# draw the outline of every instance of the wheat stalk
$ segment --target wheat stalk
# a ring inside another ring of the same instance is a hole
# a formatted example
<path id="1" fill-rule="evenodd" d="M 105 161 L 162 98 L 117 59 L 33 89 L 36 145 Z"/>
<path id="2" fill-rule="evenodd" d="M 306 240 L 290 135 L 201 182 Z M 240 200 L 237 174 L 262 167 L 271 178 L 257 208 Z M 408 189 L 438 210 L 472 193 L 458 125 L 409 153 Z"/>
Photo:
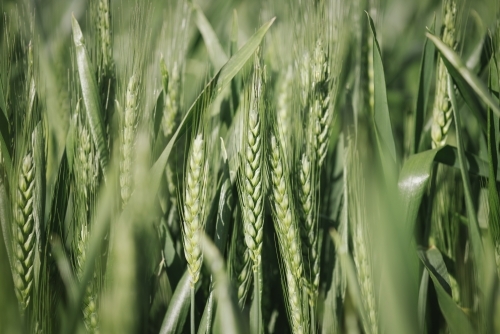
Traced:
<path id="1" fill-rule="evenodd" d="M 451 125 L 453 115 L 450 101 L 448 96 L 447 89 L 448 72 L 441 56 L 439 56 L 437 66 L 436 91 L 433 109 L 433 122 L 431 131 L 432 143 L 433 148 L 441 147 L 445 145 L 448 132 Z M 454 0 L 444 0 L 443 25 L 441 36 L 444 43 L 451 48 L 455 49 L 457 45 L 456 32 L 456 24 L 457 8 Z"/>
<path id="2" fill-rule="evenodd" d="M 206 176 L 207 164 L 205 160 L 205 143 L 202 135 L 200 132 L 193 141 L 188 159 L 188 163 L 186 171 L 185 194 L 183 213 L 183 237 L 184 251 L 191 277 L 191 287 L 193 288 L 199 279 L 202 262 L 202 255 L 199 242 L 199 235 L 204 227 L 204 216 L 206 188 Z"/>

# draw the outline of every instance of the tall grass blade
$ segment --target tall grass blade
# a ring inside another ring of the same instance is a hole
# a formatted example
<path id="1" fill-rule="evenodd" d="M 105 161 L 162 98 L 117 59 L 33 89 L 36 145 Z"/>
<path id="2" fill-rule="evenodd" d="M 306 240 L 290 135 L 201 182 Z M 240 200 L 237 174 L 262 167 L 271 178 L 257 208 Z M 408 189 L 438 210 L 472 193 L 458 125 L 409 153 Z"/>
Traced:
<path id="1" fill-rule="evenodd" d="M 429 92 L 432 82 L 434 67 L 434 59 L 435 47 L 433 43 L 429 43 L 426 39 L 424 43 L 424 50 L 421 61 L 419 78 L 419 82 L 416 108 L 415 113 L 415 117 L 413 137 L 412 154 L 420 152 L 421 138 L 424 126 L 427 105 L 429 100 Z M 433 22 L 430 28 L 430 32 L 434 33 L 436 20 L 435 16 Z"/>
<path id="2" fill-rule="evenodd" d="M 389 160 L 394 166 L 384 166 L 385 173 L 389 173 L 393 171 L 395 165 L 397 161 L 395 144 L 393 134 L 387 100 L 386 85 L 385 78 L 380 49 L 377 39 L 374 23 L 368 12 L 367 15 L 368 18 L 374 45 L 373 49 L 373 53 L 369 56 L 373 58 L 374 84 L 374 113 L 373 117 L 378 147 L 381 155 L 382 155 L 381 160 L 385 165 Z"/>

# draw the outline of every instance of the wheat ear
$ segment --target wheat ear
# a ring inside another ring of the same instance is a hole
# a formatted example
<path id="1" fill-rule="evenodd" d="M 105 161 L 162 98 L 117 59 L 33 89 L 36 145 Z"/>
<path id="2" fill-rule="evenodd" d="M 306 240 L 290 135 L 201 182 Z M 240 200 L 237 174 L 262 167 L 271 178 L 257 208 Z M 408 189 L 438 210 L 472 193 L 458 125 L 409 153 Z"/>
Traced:
<path id="1" fill-rule="evenodd" d="M 293 199 L 289 182 L 289 174 L 278 139 L 273 133 L 270 139 L 271 149 L 269 161 L 271 177 L 273 217 L 278 237 L 279 247 L 283 258 L 289 314 L 291 319 L 292 327 L 294 333 L 301 333 L 305 330 L 304 317 L 302 312 L 301 283 L 303 280 L 303 268 L 301 246 L 299 232 L 293 209 Z"/>
<path id="2" fill-rule="evenodd" d="M 437 67 L 436 90 L 435 98 L 433 108 L 433 122 L 431 131 L 432 143 L 432 147 L 436 148 L 444 146 L 451 124 L 453 115 L 450 102 L 447 91 L 447 87 L 448 73 L 445 65 L 440 55 L 439 57 Z M 444 43 L 455 50 L 457 44 L 456 35 L 456 24 L 457 8 L 454 0 L 444 0 L 443 25 L 441 37 Z"/>
<path id="3" fill-rule="evenodd" d="M 186 171 L 185 192 L 183 215 L 183 239 L 185 256 L 188 264 L 188 269 L 191 276 L 191 287 L 193 288 L 199 279 L 202 262 L 202 255 L 199 242 L 199 235 L 204 227 L 204 205 L 206 185 L 206 173 L 207 165 L 205 159 L 205 143 L 202 135 L 200 132 L 193 141 L 188 159 L 188 163 Z"/>
<path id="4" fill-rule="evenodd" d="M 243 155 L 241 181 L 242 190 L 240 195 L 244 226 L 245 242 L 250 252 L 250 256 L 253 262 L 253 270 L 257 271 L 261 261 L 261 253 L 263 237 L 263 213 L 264 209 L 263 196 L 264 191 L 263 182 L 264 172 L 263 149 L 262 151 L 264 129 L 261 116 L 262 110 L 262 75 L 258 59 L 256 57 L 254 69 L 253 84 L 250 102 L 250 106 L 245 120 L 244 133 Z"/>
<path id="5" fill-rule="evenodd" d="M 131 170 L 133 162 L 133 146 L 134 146 L 136 130 L 138 114 L 138 101 L 139 79 L 137 75 L 133 74 L 129 80 L 126 93 L 126 103 L 123 117 L 121 154 L 120 171 L 120 177 L 121 195 L 123 206 L 127 203 L 131 195 L 133 184 Z"/>
<path id="6" fill-rule="evenodd" d="M 14 280 L 17 297 L 22 311 L 26 309 L 30 303 L 33 284 L 34 270 L 35 244 L 36 240 L 34 224 L 34 215 L 33 208 L 35 180 L 35 169 L 33 157 L 31 150 L 28 151 L 21 160 L 17 180 L 17 185 L 14 204 L 13 242 L 14 266 Z"/>

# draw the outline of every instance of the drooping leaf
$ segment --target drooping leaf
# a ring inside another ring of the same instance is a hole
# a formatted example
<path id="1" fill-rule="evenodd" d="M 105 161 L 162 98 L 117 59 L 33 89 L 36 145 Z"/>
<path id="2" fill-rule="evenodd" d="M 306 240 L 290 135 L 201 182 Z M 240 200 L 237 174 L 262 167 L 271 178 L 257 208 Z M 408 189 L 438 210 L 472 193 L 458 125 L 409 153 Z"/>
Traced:
<path id="1" fill-rule="evenodd" d="M 84 43 L 82 32 L 78 23 L 74 16 L 72 16 L 72 26 L 73 36 L 76 52 L 76 60 L 83 100 L 86 111 L 87 118 L 89 123 L 93 141 L 97 151 L 101 167 L 103 169 L 106 180 L 106 170 L 108 163 L 109 155 L 107 145 L 107 141 L 105 136 L 103 116 L 98 87 L 95 75 L 95 71 L 90 60 L 90 58 Z"/>
<path id="2" fill-rule="evenodd" d="M 443 43 L 441 40 L 434 35 L 427 33 L 427 37 L 434 43 L 441 54 L 444 63 L 449 73 L 453 78 L 464 98 L 473 112 L 482 112 L 482 121 L 480 118 L 480 121 L 484 127 L 486 126 L 484 109 L 480 105 L 472 92 L 473 92 L 500 118 L 500 108 L 489 92 L 485 84 L 470 70 L 466 66 L 456 52 Z"/>

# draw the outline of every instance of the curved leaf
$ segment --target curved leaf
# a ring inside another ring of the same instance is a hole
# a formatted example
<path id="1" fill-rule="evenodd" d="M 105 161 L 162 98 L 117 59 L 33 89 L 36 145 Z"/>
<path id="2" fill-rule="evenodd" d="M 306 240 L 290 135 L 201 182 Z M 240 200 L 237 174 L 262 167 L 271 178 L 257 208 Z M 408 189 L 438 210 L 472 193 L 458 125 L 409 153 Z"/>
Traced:
<path id="1" fill-rule="evenodd" d="M 453 300 L 447 291 L 447 289 L 443 284 L 444 279 L 441 275 L 446 268 L 438 250 L 434 248 L 424 253 L 418 252 L 434 284 L 437 295 L 439 305 L 444 317 L 446 320 L 450 330 L 452 333 L 465 334 L 469 334 L 475 332 L 469 320 L 466 315 Z M 429 254 L 432 259 L 429 261 Z"/>
<path id="2" fill-rule="evenodd" d="M 84 44 L 83 35 L 77 20 L 72 15 L 72 24 L 73 36 L 76 52 L 76 59 L 83 99 L 92 136 L 99 158 L 100 163 L 104 173 L 104 177 L 106 180 L 106 168 L 108 164 L 108 151 L 104 128 L 103 117 L 101 107 L 99 92 L 95 76 L 95 71 L 92 66 L 89 56 Z"/>
<path id="3" fill-rule="evenodd" d="M 447 145 L 439 149 L 429 150 L 410 156 L 405 162 L 399 176 L 398 186 L 403 202 L 405 213 L 405 222 L 407 228 L 412 230 L 417 216 L 421 201 L 429 180 L 433 163 L 436 162 L 457 168 L 460 168 L 457 148 Z M 465 152 L 466 168 L 468 172 L 479 176 L 488 177 L 488 163 L 476 156 Z"/>
<path id="4" fill-rule="evenodd" d="M 4 166 L 7 176 L 11 175 L 12 162 L 11 157 L 12 152 L 11 152 L 7 143 L 9 143 L 9 134 L 8 121 L 6 116 L 2 113 L 0 113 L 0 154 L 3 160 L 3 165 L 0 160 L 0 165 Z"/>

